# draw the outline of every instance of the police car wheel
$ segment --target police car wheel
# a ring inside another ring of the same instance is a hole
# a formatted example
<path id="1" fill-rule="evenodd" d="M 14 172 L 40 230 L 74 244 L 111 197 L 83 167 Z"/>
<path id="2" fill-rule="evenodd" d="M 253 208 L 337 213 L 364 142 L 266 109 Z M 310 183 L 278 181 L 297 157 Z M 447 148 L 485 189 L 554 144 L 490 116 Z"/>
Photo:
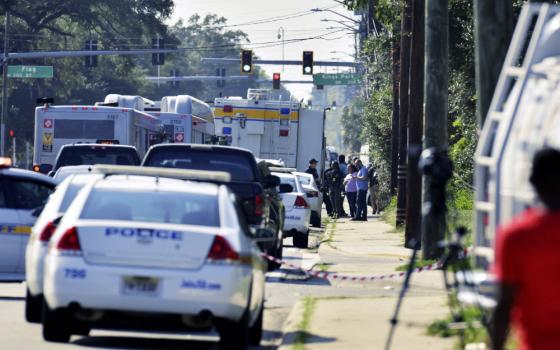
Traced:
<path id="1" fill-rule="evenodd" d="M 217 326 L 220 337 L 220 349 L 225 350 L 243 350 L 248 348 L 249 342 L 249 313 L 247 309 L 239 321 L 235 321 L 222 319 Z"/>
<path id="2" fill-rule="evenodd" d="M 264 305 L 261 305 L 261 309 L 259 313 L 259 315 L 257 319 L 249 331 L 249 341 L 250 345 L 257 346 L 259 346 L 262 339 L 263 329 L 263 321 Z"/>
<path id="3" fill-rule="evenodd" d="M 311 216 L 311 225 L 314 227 L 320 228 L 321 226 L 321 216 L 318 214 L 313 212 Z"/>
<path id="4" fill-rule="evenodd" d="M 298 248 L 305 248 L 305 250 L 308 246 L 309 235 L 308 232 L 302 233 L 304 232 L 298 232 L 294 235 L 293 240 L 294 246 Z"/>
<path id="5" fill-rule="evenodd" d="M 43 299 L 42 295 L 35 296 L 31 295 L 29 289 L 26 289 L 25 310 L 25 317 L 27 322 L 34 323 L 41 323 L 41 318 L 43 303 Z"/>
<path id="6" fill-rule="evenodd" d="M 44 340 L 52 342 L 56 342 L 65 343 L 69 342 L 71 336 L 69 324 L 69 312 L 65 309 L 50 309 L 45 300 L 43 304 L 43 313 L 42 324 L 43 322 L 42 332 Z"/>

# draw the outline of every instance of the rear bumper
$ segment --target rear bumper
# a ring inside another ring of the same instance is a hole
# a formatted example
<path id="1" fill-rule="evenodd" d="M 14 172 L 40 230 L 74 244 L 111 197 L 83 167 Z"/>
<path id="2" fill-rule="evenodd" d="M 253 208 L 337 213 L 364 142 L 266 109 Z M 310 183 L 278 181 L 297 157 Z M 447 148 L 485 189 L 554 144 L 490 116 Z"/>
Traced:
<path id="1" fill-rule="evenodd" d="M 248 304 L 252 278 L 252 270 L 250 266 L 234 265 L 206 265 L 197 271 L 123 267 L 86 264 L 81 257 L 65 257 L 49 255 L 46 258 L 44 284 L 44 296 L 50 308 L 68 307 L 75 303 L 84 309 L 103 311 L 109 310 L 139 312 L 168 313 L 187 315 L 195 315 L 208 310 L 215 317 L 237 320 L 241 317 Z M 132 276 L 140 276 L 158 279 L 158 289 L 156 295 L 151 296 L 141 295 L 125 295 L 123 291 L 123 279 Z"/>
<path id="2" fill-rule="evenodd" d="M 303 233 L 307 232 L 309 228 L 309 224 L 311 213 L 311 209 L 293 209 L 286 212 L 283 231 L 286 233 L 293 231 L 303 232 Z"/>

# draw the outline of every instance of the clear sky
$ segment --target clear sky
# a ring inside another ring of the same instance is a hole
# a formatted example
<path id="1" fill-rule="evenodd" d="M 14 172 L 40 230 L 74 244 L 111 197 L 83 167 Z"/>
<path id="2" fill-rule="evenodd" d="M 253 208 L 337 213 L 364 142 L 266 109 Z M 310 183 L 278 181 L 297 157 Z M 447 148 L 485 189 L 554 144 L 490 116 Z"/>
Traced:
<path id="1" fill-rule="evenodd" d="M 175 8 L 172 23 L 181 18 L 187 18 L 196 13 L 203 15 L 210 13 L 217 14 L 228 19 L 228 25 L 246 24 L 231 29 L 240 29 L 247 33 L 252 44 L 268 42 L 278 42 L 277 46 L 257 48 L 253 49 L 256 55 L 263 59 L 282 59 L 282 40 L 277 38 L 283 27 L 285 40 L 323 36 L 324 39 L 316 39 L 292 43 L 286 43 L 284 47 L 284 55 L 286 60 L 301 60 L 302 52 L 306 50 L 314 51 L 314 60 L 334 60 L 351 61 L 354 53 L 354 35 L 344 25 L 351 26 L 355 25 L 339 15 L 327 11 L 317 12 L 310 12 L 314 8 L 327 8 L 349 17 L 358 19 L 352 12 L 346 11 L 344 7 L 332 0 L 174 0 Z M 281 80 L 312 80 L 309 76 L 301 75 L 301 66 L 286 66 L 282 72 L 282 66 L 262 66 L 271 77 L 273 72 L 281 72 Z M 297 99 L 308 98 L 312 88 L 312 84 L 288 84 L 287 87 Z M 315 67 L 315 72 L 336 72 L 338 68 L 331 68 L 327 71 L 325 67 Z M 269 20 L 262 24 L 247 25 L 248 22 L 253 22 L 259 20 Z M 343 24 L 332 21 L 346 21 Z"/>

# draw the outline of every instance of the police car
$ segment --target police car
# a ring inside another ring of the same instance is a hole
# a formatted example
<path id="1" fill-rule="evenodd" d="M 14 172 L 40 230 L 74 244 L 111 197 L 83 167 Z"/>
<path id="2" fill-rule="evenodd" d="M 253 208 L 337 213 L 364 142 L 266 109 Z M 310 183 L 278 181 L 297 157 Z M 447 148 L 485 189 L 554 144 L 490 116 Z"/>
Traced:
<path id="1" fill-rule="evenodd" d="M 27 322 L 40 322 L 41 318 L 41 311 L 43 304 L 43 282 L 44 256 L 46 255 L 48 243 L 63 215 L 81 188 L 94 179 L 102 177 L 102 174 L 80 174 L 69 176 L 59 185 L 54 193 L 49 197 L 48 201 L 37 220 L 31 231 L 31 235 L 28 242 L 25 254 L 26 278 L 27 289 L 26 294 L 25 315 Z"/>
<path id="2" fill-rule="evenodd" d="M 256 244 L 256 237 L 244 221 L 242 211 L 233 194 L 226 186 L 209 183 L 183 181 L 156 176 L 122 175 L 110 175 L 86 185 L 71 204 L 50 241 L 45 261 L 44 282 L 43 338 L 48 341 L 68 342 L 72 334 L 87 334 L 91 328 L 184 332 L 189 329 L 206 330 L 217 327 L 223 348 L 244 349 L 250 344 L 258 344 L 262 335 L 262 320 L 266 264 Z M 182 172 L 180 170 L 160 169 L 164 171 Z"/>
<path id="3" fill-rule="evenodd" d="M 285 185 L 289 185 L 293 188 L 291 192 L 279 191 L 285 208 L 285 217 L 283 229 L 284 233 L 284 237 L 293 237 L 293 243 L 295 247 L 302 248 L 307 248 L 308 244 L 309 228 L 311 213 L 311 209 L 306 198 L 306 193 L 297 177 L 292 173 L 296 169 L 286 168 L 271 168 L 272 174 L 278 176 L 280 179 L 281 186 Z"/>
<path id="4" fill-rule="evenodd" d="M 11 162 L 9 158 L 0 158 L 0 281 L 23 281 L 25 277 L 25 267 L 24 254 L 31 227 L 34 223 L 39 212 L 56 185 L 56 181 L 47 176 L 30 171 L 11 167 Z"/>

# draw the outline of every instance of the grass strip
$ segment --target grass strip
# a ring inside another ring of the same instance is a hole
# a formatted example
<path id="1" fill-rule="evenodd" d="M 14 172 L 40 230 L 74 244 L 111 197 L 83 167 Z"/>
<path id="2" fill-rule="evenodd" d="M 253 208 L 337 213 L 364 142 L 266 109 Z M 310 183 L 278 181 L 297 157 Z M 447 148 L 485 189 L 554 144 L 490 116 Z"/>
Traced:
<path id="1" fill-rule="evenodd" d="M 304 299 L 303 304 L 304 310 L 302 319 L 298 327 L 298 333 L 296 337 L 295 342 L 293 346 L 293 350 L 305 350 L 305 343 L 309 336 L 308 330 L 310 325 L 312 315 L 315 309 L 316 299 L 308 296 Z"/>

